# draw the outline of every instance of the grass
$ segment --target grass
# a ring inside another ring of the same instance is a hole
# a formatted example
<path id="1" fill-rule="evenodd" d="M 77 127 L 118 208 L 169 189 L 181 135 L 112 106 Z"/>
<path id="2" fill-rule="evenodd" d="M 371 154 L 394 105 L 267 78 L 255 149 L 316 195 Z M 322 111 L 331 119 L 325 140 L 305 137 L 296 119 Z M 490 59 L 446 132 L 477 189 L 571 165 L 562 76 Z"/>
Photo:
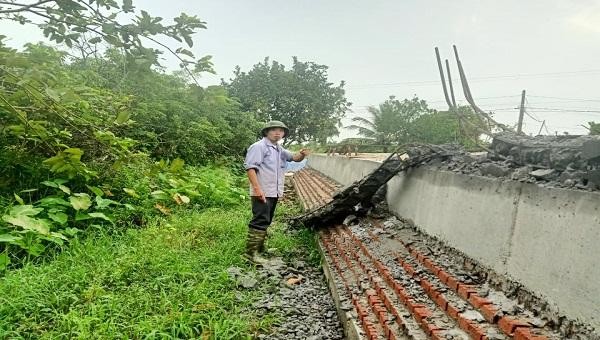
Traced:
<path id="1" fill-rule="evenodd" d="M 85 339 L 164 339 L 175 338 L 240 339 L 251 338 L 259 332 L 267 332 L 279 316 L 275 314 L 260 318 L 252 314 L 250 305 L 261 296 L 261 290 L 238 290 L 225 272 L 231 265 L 252 269 L 239 256 L 243 251 L 250 210 L 247 204 L 228 209 L 214 208 L 203 211 L 181 211 L 167 219 L 156 219 L 143 229 L 130 229 L 118 235 L 98 232 L 82 240 L 74 242 L 51 261 L 40 265 L 29 264 L 18 270 L 8 272 L 0 281 L 0 338 Z M 283 222 L 275 222 L 267 246 L 277 248 L 276 254 L 292 259 L 307 250 L 312 263 L 319 263 L 312 231 L 287 232 Z M 278 210 L 276 219 L 298 212 L 297 205 L 282 203 Z"/>

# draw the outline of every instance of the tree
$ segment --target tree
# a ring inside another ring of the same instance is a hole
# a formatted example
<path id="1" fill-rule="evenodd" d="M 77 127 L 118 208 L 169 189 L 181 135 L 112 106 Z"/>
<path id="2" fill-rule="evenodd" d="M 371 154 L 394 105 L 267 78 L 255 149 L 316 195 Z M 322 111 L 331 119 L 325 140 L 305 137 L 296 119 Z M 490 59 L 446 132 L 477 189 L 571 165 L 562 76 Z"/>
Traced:
<path id="1" fill-rule="evenodd" d="M 593 120 L 592 122 L 588 122 L 589 126 L 590 127 L 585 127 L 589 130 L 589 134 L 592 135 L 600 135 L 600 123 L 595 123 Z"/>
<path id="2" fill-rule="evenodd" d="M 361 125 L 351 125 L 346 128 L 350 129 L 357 130 L 360 135 L 369 138 L 375 139 L 378 144 L 386 146 L 404 143 L 411 141 L 411 126 L 416 119 L 423 115 L 428 114 L 434 111 L 429 109 L 425 101 L 415 97 L 411 99 L 398 100 L 392 95 L 388 99 L 377 107 L 371 106 L 367 109 L 371 117 L 370 119 L 363 117 L 354 117 L 352 121 Z"/>
<path id="3" fill-rule="evenodd" d="M 69 47 L 77 46 L 84 56 L 97 52 L 99 45 L 118 48 L 125 52 L 130 63 L 148 66 L 159 66 L 158 56 L 163 52 L 145 46 L 144 40 L 151 42 L 175 55 L 193 80 L 198 72 L 213 71 L 209 55 L 196 60 L 192 52 L 182 46 L 173 49 L 161 41 L 162 38 L 168 38 L 186 44 L 188 48 L 193 46 L 192 35 L 200 29 L 206 29 L 206 23 L 195 16 L 190 16 L 184 13 L 173 19 L 174 23 L 164 25 L 164 18 L 154 17 L 144 10 L 138 11 L 134 6 L 132 0 L 23 0 L 7 0 L 0 2 L 0 20 L 10 20 L 23 24 L 34 25 L 42 29 L 45 37 L 57 43 L 63 43 Z"/>
<path id="4" fill-rule="evenodd" d="M 418 117 L 411 125 L 411 141 L 434 144 L 459 143 L 468 148 L 475 147 L 481 134 L 481 130 L 484 126 L 483 118 L 475 113 L 469 106 L 459 106 L 456 112 L 447 111 L 433 112 Z"/>
<path id="5" fill-rule="evenodd" d="M 257 119 L 261 121 L 278 120 L 284 121 L 290 129 L 290 133 L 285 140 L 286 144 L 313 141 L 325 142 L 328 137 L 339 135 L 338 128 L 350 104 L 345 97 L 344 84 L 343 80 L 337 87 L 329 81 L 327 71 L 328 67 L 311 62 L 301 62 L 294 56 L 291 69 L 286 70 L 285 66 L 275 61 L 270 61 L 268 57 L 261 63 L 255 64 L 249 72 L 242 72 L 238 66 L 234 72 L 235 77 L 228 82 L 223 81 L 223 85 L 228 89 L 229 93 L 240 101 L 243 110 L 255 113 Z"/>

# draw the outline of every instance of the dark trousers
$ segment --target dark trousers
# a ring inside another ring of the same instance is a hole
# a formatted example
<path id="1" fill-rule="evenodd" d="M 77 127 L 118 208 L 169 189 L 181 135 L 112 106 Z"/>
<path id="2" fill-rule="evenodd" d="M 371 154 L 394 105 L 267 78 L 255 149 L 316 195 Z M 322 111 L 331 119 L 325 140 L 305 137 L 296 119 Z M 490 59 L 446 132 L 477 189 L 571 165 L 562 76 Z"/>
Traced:
<path id="1" fill-rule="evenodd" d="M 249 227 L 252 228 L 266 231 L 272 221 L 277 203 L 278 198 L 274 197 L 267 197 L 266 202 L 262 202 L 258 197 L 251 197 L 251 200 L 253 217 L 249 224 Z"/>

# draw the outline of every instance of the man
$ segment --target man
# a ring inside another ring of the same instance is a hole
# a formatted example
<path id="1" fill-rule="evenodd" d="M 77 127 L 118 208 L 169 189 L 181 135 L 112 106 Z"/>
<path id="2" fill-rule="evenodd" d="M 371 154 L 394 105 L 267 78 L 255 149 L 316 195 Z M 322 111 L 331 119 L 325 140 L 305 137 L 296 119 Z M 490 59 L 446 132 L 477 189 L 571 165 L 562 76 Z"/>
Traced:
<path id="1" fill-rule="evenodd" d="M 253 217 L 249 224 L 247 246 L 245 256 L 248 260 L 256 264 L 262 264 L 266 261 L 257 254 L 263 250 L 267 229 L 271 224 L 278 199 L 283 196 L 286 162 L 290 161 L 301 162 L 308 154 L 309 150 L 303 149 L 295 155 L 278 144 L 281 139 L 288 135 L 289 130 L 283 122 L 277 121 L 269 121 L 261 131 L 263 138 L 249 147 L 246 156 L 244 164 L 250 184 L 250 192 Z"/>

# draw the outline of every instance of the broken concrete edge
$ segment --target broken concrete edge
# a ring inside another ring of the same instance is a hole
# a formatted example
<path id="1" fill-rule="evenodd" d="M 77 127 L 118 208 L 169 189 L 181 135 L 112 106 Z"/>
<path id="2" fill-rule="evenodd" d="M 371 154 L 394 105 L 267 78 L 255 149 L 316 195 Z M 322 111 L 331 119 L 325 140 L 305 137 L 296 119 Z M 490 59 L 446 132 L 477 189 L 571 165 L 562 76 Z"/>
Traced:
<path id="1" fill-rule="evenodd" d="M 319 226 L 328 226 L 342 221 L 349 213 L 354 212 L 356 207 L 369 208 L 371 205 L 371 200 L 380 187 L 384 185 L 391 179 L 399 173 L 411 168 L 416 167 L 433 159 L 443 159 L 462 151 L 455 145 L 441 145 L 415 144 L 413 145 L 407 145 L 402 152 L 393 153 L 382 163 L 378 163 L 378 165 L 371 173 L 334 194 L 331 201 L 307 212 L 296 218 L 292 219 L 292 224 L 301 224 L 309 227 L 316 228 Z"/>
<path id="2" fill-rule="evenodd" d="M 432 241 L 446 253 L 461 260 L 465 269 L 477 274 L 484 278 L 486 283 L 495 289 L 506 293 L 508 297 L 515 297 L 519 303 L 524 305 L 528 309 L 537 310 L 555 325 L 552 328 L 560 333 L 567 338 L 571 332 L 577 333 L 579 330 L 593 329 L 594 339 L 600 339 L 600 330 L 580 320 L 567 317 L 555 304 L 549 303 L 547 298 L 540 294 L 536 294 L 517 281 L 508 274 L 500 274 L 476 260 L 471 258 L 461 251 L 453 247 L 449 246 L 438 237 L 427 233 L 424 229 L 415 224 L 412 220 L 393 214 L 402 222 L 408 226 L 413 230 L 423 235 L 431 241 Z"/>
<path id="3" fill-rule="evenodd" d="M 337 312 L 344 334 L 348 340 L 364 340 L 366 339 L 358 324 L 358 320 L 352 317 L 349 312 L 342 309 L 341 302 L 341 296 L 335 283 L 332 270 L 329 266 L 325 251 L 318 233 L 315 233 L 317 247 L 321 257 L 321 263 L 328 287 L 334 302 Z"/>

